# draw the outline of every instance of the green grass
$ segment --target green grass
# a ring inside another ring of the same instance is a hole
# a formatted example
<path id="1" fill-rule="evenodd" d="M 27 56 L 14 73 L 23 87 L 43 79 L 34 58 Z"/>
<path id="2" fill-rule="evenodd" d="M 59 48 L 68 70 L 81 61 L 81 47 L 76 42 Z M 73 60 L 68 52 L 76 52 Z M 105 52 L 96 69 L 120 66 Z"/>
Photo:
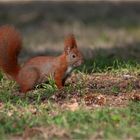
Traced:
<path id="1" fill-rule="evenodd" d="M 102 56 L 98 56 L 98 57 L 94 59 L 86 60 L 85 61 L 84 65 L 83 65 L 78 69 L 81 71 L 85 73 L 93 73 L 98 72 L 103 73 L 107 72 L 116 73 L 116 72 L 121 73 L 126 73 L 133 72 L 140 73 L 140 66 L 139 62 L 138 62 L 134 60 L 126 60 L 113 58 L 109 58 Z"/>
<path id="2" fill-rule="evenodd" d="M 80 104 L 78 109 L 74 112 L 70 110 L 63 108 L 55 102 L 51 102 L 50 98 L 57 90 L 53 80 L 50 77 L 50 84 L 42 84 L 43 88 L 36 87 L 37 90 L 32 91 L 27 97 L 22 98 L 18 96 L 13 96 L 13 92 L 17 91 L 17 86 L 14 81 L 6 80 L 1 74 L 0 104 L 0 133 L 1 139 L 4 139 L 16 136 L 23 136 L 27 128 L 38 128 L 42 127 L 44 128 L 48 128 L 52 126 L 58 127 L 60 132 L 64 129 L 66 134 L 69 139 L 95 139 L 99 137 L 102 139 L 126 139 L 131 138 L 136 140 L 140 138 L 140 133 L 139 135 L 140 127 L 140 102 L 130 102 L 128 106 L 124 108 L 115 108 L 106 107 L 95 109 L 88 109 Z M 132 62 L 124 63 L 126 62 L 116 60 L 112 61 L 108 59 L 101 59 L 102 63 L 99 59 L 93 62 L 91 61 L 85 63 L 86 68 L 82 67 L 81 71 L 85 73 L 98 72 L 107 72 L 116 73 L 122 74 L 125 68 L 129 72 L 139 72 L 139 64 Z M 85 88 L 79 80 L 75 88 L 81 95 L 85 93 Z M 50 139 L 61 139 L 66 135 L 60 136 L 55 132 L 52 133 L 55 133 L 49 136 Z M 65 89 L 65 94 L 70 95 L 74 87 L 68 85 Z M 112 86 L 111 92 L 117 95 L 120 92 L 117 86 Z M 44 137 L 43 134 L 38 137 Z M 44 98 L 46 102 L 44 102 Z"/>
<path id="3" fill-rule="evenodd" d="M 140 137 L 139 130 L 140 132 L 140 103 L 132 103 L 126 108 L 115 109 L 115 110 L 107 107 L 107 108 L 92 110 L 88 110 L 80 108 L 80 109 L 74 112 L 69 111 L 65 110 L 61 110 L 57 108 L 51 104 L 50 105 L 36 104 L 32 106 L 26 103 L 21 103 L 21 104 L 17 102 L 17 103 L 13 104 L 9 103 L 5 104 L 4 108 L 0 112 L 0 136 L 4 138 L 8 133 L 8 135 L 13 134 L 22 134 L 23 131 L 28 127 L 28 128 L 44 126 L 42 127 L 48 127 L 53 125 L 66 129 L 68 134 L 70 134 L 72 139 L 86 139 L 97 135 L 97 136 L 101 134 L 101 138 L 108 139 L 126 139 L 130 137 L 135 139 L 139 139 Z M 49 113 L 53 111 L 54 112 L 58 112 L 58 114 L 54 116 L 50 116 Z M 31 112 L 31 107 L 33 107 L 32 109 L 36 110 L 36 115 L 32 110 Z"/>
<path id="4" fill-rule="evenodd" d="M 14 81 L 7 80 L 1 73 L 0 86 L 1 84 L 0 91 L 0 135 L 1 139 L 5 139 L 18 136 L 23 137 L 27 129 L 31 129 L 38 128 L 48 129 L 53 126 L 58 129 L 57 132 L 52 131 L 50 135 L 48 134 L 49 139 L 64 139 L 65 135 L 70 139 L 94 139 L 99 138 L 109 140 L 122 139 L 126 139 L 131 138 L 136 140 L 140 138 L 140 133 L 139 135 L 140 127 L 140 103 L 131 102 L 127 107 L 123 108 L 116 108 L 107 106 L 101 107 L 97 109 L 88 109 L 82 105 L 82 100 L 81 98 L 79 106 L 76 111 L 72 111 L 68 109 L 62 107 L 56 102 L 51 100 L 51 98 L 55 92 L 59 92 L 58 91 L 52 78 L 50 76 L 50 84 L 43 84 L 41 89 L 38 85 L 35 90 L 29 93 L 26 97 L 22 98 L 19 96 L 13 96 L 13 92 L 17 91 L 17 86 Z M 114 60 L 103 57 L 100 57 L 100 59 L 90 60 L 86 61 L 84 65 L 77 71 L 83 75 L 92 74 L 92 72 L 109 73 L 113 73 L 121 75 L 127 73 L 139 74 L 139 70 L 140 66 L 137 62 L 133 61 L 123 61 L 114 59 Z M 70 103 L 69 96 L 72 92 L 76 92 L 82 97 L 86 92 L 86 88 L 84 84 L 84 75 L 83 79 L 78 81 L 75 87 L 71 85 L 65 87 L 64 93 L 60 93 L 59 97 L 64 95 L 67 96 L 66 99 Z M 111 86 L 110 92 L 117 96 L 121 91 L 117 86 Z M 36 139 L 45 137 L 44 134 L 46 130 L 37 137 L 34 133 L 32 136 L 27 136 L 27 137 Z M 132 91 L 133 87 L 130 85 L 128 85 L 126 91 Z M 66 130 L 64 134 L 60 134 L 62 130 Z"/>

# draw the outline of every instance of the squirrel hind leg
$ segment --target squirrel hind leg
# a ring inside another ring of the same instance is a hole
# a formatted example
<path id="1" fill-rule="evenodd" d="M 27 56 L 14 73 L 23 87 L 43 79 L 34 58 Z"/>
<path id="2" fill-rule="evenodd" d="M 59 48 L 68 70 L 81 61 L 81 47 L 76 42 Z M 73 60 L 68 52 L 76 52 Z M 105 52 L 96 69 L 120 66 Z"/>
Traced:
<path id="1" fill-rule="evenodd" d="M 20 86 L 20 91 L 24 93 L 25 93 L 33 89 L 35 85 L 36 85 L 39 78 L 39 74 L 37 69 L 31 68 L 27 69 L 29 70 L 26 69 L 26 70 L 19 73 L 18 79 L 18 83 Z"/>

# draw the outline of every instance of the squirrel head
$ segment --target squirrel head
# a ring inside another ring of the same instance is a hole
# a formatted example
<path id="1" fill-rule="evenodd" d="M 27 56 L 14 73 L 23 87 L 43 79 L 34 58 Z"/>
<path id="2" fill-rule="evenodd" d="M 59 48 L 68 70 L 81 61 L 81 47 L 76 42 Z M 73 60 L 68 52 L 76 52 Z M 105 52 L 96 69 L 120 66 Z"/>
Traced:
<path id="1" fill-rule="evenodd" d="M 75 38 L 73 34 L 71 34 L 67 36 L 64 43 L 65 47 L 64 45 L 64 53 L 65 53 L 68 65 L 74 67 L 80 66 L 83 62 L 83 57 L 80 51 L 78 50 L 77 45 Z"/>

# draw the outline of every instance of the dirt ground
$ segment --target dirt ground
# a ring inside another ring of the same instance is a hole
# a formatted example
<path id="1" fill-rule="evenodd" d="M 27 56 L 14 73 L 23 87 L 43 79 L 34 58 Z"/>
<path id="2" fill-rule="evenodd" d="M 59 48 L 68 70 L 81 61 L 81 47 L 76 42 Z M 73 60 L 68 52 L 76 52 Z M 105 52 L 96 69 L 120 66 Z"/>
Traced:
<path id="1" fill-rule="evenodd" d="M 84 76 L 80 74 L 72 74 L 72 77 L 68 79 L 67 83 L 66 85 L 70 84 L 73 86 L 69 89 L 71 90 L 65 89 L 66 90 L 63 89 L 58 91 L 54 93 L 55 94 L 48 99 L 52 101 L 56 103 L 64 109 L 68 108 L 74 110 L 78 108 L 79 106 L 83 106 L 90 109 L 107 106 L 108 107 L 126 107 L 130 101 L 139 101 L 140 99 L 140 77 L 136 75 L 126 75 L 102 74 L 98 74 L 86 75 Z M 43 102 L 46 102 L 47 100 L 42 98 Z"/>

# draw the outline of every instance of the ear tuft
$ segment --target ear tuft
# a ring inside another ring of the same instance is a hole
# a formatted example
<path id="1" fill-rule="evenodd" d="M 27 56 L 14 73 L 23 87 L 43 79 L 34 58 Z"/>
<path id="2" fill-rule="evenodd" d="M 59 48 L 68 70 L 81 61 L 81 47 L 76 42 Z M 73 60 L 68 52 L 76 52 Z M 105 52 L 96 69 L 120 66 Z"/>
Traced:
<path id="1" fill-rule="evenodd" d="M 73 34 L 69 34 L 65 39 L 65 46 L 68 46 L 72 48 L 75 47 L 77 47 L 76 41 L 74 35 Z"/>
<path id="2" fill-rule="evenodd" d="M 69 34 L 65 39 L 64 46 L 65 44 L 64 48 L 65 52 L 68 50 L 70 50 L 74 48 L 77 48 L 77 44 L 75 38 L 73 34 Z"/>

